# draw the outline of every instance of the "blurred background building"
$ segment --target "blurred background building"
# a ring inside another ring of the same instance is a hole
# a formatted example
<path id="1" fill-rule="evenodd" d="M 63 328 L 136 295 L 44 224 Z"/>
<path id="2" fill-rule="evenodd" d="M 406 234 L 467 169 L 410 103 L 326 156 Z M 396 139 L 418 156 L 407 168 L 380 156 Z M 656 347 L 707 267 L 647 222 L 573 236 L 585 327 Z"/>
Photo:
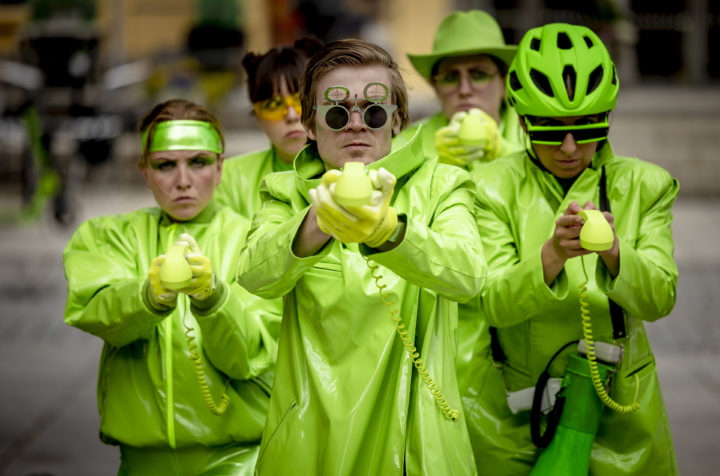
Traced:
<path id="1" fill-rule="evenodd" d="M 378 43 L 392 53 L 403 69 L 410 93 L 411 119 L 429 115 L 436 107 L 430 87 L 415 72 L 404 54 L 430 52 L 437 24 L 452 10 L 479 8 L 494 14 L 503 28 L 507 42 L 516 44 L 528 29 L 554 20 L 588 25 L 605 40 L 617 64 L 624 91 L 635 86 L 669 85 L 684 88 L 710 87 L 720 82 L 720 0 L 596 0 L 579 2 L 572 0 L 30 0 L 0 0 L 0 185 L 18 188 L 19 207 L 36 216 L 43 207 L 42 195 L 53 196 L 55 217 L 62 223 L 74 221 L 68 193 L 75 169 L 84 168 L 83 176 L 104 162 L 133 157 L 138 149 L 133 129 L 140 115 L 152 104 L 171 97 L 184 97 L 210 106 L 230 131 L 254 127 L 243 84 L 241 60 L 244 51 L 262 52 L 308 34 L 326 40 L 357 36 Z M 127 178 L 121 173 L 112 175 L 115 181 Z M 127 179 L 138 180 L 129 168 Z M 0 218 L 13 215 L 5 209 Z"/>

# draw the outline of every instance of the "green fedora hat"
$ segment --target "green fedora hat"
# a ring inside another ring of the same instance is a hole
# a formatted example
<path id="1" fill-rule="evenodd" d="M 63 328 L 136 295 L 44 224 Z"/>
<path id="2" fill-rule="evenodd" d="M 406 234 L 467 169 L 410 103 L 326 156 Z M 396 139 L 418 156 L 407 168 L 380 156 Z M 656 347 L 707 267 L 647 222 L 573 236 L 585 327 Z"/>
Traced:
<path id="1" fill-rule="evenodd" d="M 495 19 L 486 12 L 477 10 L 454 12 L 446 17 L 439 26 L 434 39 L 433 50 L 431 54 L 407 54 L 410 61 L 419 73 L 430 82 L 433 66 L 440 60 L 447 57 L 477 54 L 484 54 L 496 57 L 509 66 L 516 52 L 517 46 L 506 44 L 500 27 Z"/>

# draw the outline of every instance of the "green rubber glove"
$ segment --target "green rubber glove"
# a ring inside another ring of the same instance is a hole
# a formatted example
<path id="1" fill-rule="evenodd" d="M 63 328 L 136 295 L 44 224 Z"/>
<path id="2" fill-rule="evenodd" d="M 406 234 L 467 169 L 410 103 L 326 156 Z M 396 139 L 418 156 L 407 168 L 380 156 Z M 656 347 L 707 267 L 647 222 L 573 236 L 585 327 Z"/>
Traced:
<path id="1" fill-rule="evenodd" d="M 460 111 L 454 114 L 448 125 L 437 130 L 435 134 L 435 143 L 440 162 L 462 167 L 466 166 L 471 162 L 477 160 L 490 161 L 497 157 L 502 146 L 502 140 L 496 123 L 493 118 L 480 109 L 474 108 L 466 112 Z"/>
<path id="2" fill-rule="evenodd" d="M 371 170 L 369 175 L 374 188 L 369 205 L 345 207 L 338 204 L 334 197 L 335 183 L 342 173 L 333 169 L 324 174 L 320 185 L 315 189 L 309 191 L 311 202 L 316 210 L 319 229 L 344 243 L 365 243 L 371 247 L 378 247 L 390 237 L 397 226 L 397 212 L 389 205 L 394 191 L 395 177 L 385 169 Z"/>
<path id="3" fill-rule="evenodd" d="M 210 259 L 201 252 L 196 241 L 190 234 L 182 233 L 179 237 L 179 242 L 183 242 L 189 248 L 186 257 L 192 272 L 192 280 L 187 286 L 178 290 L 180 292 L 188 295 L 192 298 L 201 301 L 206 299 L 212 294 L 215 289 L 215 279 Z"/>
<path id="4" fill-rule="evenodd" d="M 178 292 L 164 287 L 160 279 L 160 270 L 166 259 L 166 255 L 162 254 L 152 260 L 150 266 L 148 273 L 148 282 L 150 290 L 150 294 L 151 302 L 156 309 L 161 310 L 164 308 L 171 308 L 176 306 Z"/>

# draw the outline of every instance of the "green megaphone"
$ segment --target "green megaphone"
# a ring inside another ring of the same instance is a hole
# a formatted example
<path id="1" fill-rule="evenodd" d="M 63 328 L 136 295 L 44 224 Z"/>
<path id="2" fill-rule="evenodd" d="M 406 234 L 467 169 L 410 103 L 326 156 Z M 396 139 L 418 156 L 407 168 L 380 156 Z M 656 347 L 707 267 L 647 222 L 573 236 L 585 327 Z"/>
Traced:
<path id="1" fill-rule="evenodd" d="M 604 407 L 593 386 L 588 361 L 577 354 L 570 354 L 562 386 L 557 396 L 556 405 L 560 402 L 562 406 L 560 418 L 552 440 L 539 457 L 529 476 L 588 476 L 591 451 Z M 601 380 L 606 382 L 609 371 L 613 368 L 601 362 L 597 362 Z"/>

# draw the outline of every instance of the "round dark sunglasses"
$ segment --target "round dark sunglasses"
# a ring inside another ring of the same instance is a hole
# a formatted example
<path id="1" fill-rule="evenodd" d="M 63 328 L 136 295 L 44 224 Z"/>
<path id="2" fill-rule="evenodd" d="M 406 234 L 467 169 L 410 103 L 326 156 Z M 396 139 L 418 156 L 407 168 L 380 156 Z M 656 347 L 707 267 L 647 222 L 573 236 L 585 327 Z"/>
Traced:
<path id="1" fill-rule="evenodd" d="M 365 126 L 371 129 L 376 130 L 385 126 L 395 110 L 397 109 L 397 105 L 380 103 L 390 95 L 387 86 L 377 81 L 366 85 L 363 92 L 363 97 L 370 102 L 362 108 L 358 106 L 359 97 L 348 99 L 350 95 L 349 90 L 342 86 L 334 86 L 327 89 L 324 95 L 325 99 L 334 104 L 313 106 L 323 118 L 326 124 L 331 130 L 338 131 L 344 129 L 350 121 L 352 112 L 358 112 Z M 353 102 L 353 106 L 349 109 L 341 102 Z"/>

